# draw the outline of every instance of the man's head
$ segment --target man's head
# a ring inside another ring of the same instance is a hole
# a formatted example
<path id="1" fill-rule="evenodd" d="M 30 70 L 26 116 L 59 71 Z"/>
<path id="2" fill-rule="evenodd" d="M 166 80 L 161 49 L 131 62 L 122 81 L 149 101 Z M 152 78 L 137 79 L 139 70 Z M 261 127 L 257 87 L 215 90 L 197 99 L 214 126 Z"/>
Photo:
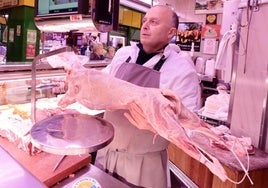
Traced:
<path id="1" fill-rule="evenodd" d="M 170 7 L 162 5 L 158 5 L 151 8 L 150 8 L 144 17 L 140 35 L 140 39 L 144 49 L 146 53 L 153 53 L 158 51 L 162 49 L 165 45 L 169 43 L 169 42 L 176 33 L 176 31 L 178 27 L 178 17 L 177 15 Z"/>
<path id="2" fill-rule="evenodd" d="M 114 56 L 115 50 L 115 48 L 111 46 L 108 48 L 108 54 L 112 55 L 113 56 Z"/>
<path id="3" fill-rule="evenodd" d="M 103 55 L 103 44 L 101 43 L 95 43 L 93 46 L 93 52 L 98 55 Z"/>

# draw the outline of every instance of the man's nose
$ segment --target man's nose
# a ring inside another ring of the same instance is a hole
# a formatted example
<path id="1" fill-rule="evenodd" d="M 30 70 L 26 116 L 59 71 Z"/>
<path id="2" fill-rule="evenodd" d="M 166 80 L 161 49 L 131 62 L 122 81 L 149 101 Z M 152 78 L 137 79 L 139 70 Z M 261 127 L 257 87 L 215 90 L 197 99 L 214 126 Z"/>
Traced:
<path id="1" fill-rule="evenodd" d="M 149 25 L 149 22 L 143 22 L 142 27 L 142 29 L 148 29 Z"/>

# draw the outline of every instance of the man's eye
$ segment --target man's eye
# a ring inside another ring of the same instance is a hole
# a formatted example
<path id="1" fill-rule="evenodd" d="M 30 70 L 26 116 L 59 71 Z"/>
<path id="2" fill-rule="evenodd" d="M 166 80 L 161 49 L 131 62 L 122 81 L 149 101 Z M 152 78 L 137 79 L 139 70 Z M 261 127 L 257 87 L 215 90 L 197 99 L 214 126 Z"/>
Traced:
<path id="1" fill-rule="evenodd" d="M 146 24 L 146 23 L 150 25 L 157 25 L 158 24 L 157 20 L 149 20 L 143 19 L 142 22 L 142 24 Z"/>
<path id="2" fill-rule="evenodd" d="M 144 18 L 142 21 L 142 23 L 143 25 L 146 21 Z"/>
<path id="3" fill-rule="evenodd" d="M 159 23 L 155 20 L 150 20 L 150 25 L 157 25 Z"/>

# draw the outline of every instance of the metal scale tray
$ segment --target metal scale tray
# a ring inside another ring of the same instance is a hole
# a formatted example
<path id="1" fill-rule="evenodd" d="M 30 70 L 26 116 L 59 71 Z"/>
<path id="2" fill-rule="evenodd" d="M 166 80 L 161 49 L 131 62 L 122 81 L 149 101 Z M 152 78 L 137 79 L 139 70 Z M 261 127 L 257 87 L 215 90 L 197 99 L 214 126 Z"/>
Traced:
<path id="1" fill-rule="evenodd" d="M 76 155 L 94 152 L 104 147 L 109 144 L 112 140 L 114 135 L 114 130 L 113 125 L 101 118 L 94 116 L 82 114 L 63 114 L 61 115 L 56 115 L 52 117 L 48 118 L 36 123 L 32 128 L 30 132 L 32 139 L 32 144 L 36 147 L 43 151 L 54 154 L 63 155 Z"/>

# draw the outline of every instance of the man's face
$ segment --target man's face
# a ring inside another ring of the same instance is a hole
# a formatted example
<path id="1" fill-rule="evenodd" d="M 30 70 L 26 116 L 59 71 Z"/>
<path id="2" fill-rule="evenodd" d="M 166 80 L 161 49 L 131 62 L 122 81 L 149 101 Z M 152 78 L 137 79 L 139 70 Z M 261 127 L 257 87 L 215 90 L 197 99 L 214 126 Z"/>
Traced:
<path id="1" fill-rule="evenodd" d="M 103 55 L 103 46 L 98 46 L 97 51 L 96 49 L 96 54 L 99 55 Z"/>
<path id="2" fill-rule="evenodd" d="M 144 50 L 149 49 L 155 49 L 156 51 L 160 49 L 169 42 L 173 35 L 171 32 L 172 25 L 171 16 L 172 18 L 172 13 L 168 8 L 162 7 L 153 7 L 148 11 L 143 19 L 143 24 L 141 29 L 140 38 L 142 45 L 143 43 Z"/>

